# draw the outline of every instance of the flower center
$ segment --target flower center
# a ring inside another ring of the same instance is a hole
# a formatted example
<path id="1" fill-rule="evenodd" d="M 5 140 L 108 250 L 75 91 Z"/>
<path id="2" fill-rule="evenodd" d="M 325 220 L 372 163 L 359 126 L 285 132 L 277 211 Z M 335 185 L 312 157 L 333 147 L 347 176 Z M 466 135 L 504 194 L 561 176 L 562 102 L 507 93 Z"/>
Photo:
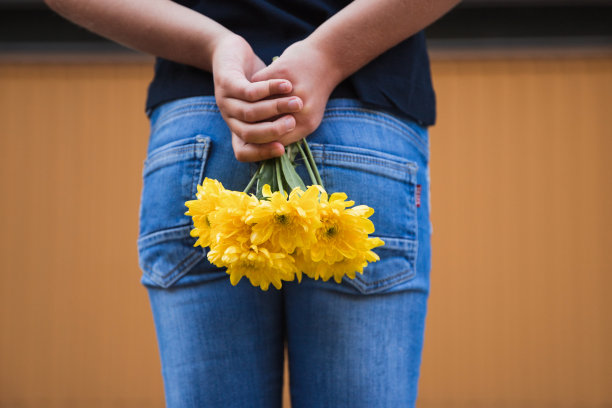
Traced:
<path id="1" fill-rule="evenodd" d="M 338 229 L 336 225 L 333 225 L 327 229 L 325 233 L 328 238 L 331 238 L 338 234 Z"/>
<path id="2" fill-rule="evenodd" d="M 275 221 L 280 224 L 285 225 L 287 225 L 289 222 L 289 217 L 285 214 L 275 214 Z"/>

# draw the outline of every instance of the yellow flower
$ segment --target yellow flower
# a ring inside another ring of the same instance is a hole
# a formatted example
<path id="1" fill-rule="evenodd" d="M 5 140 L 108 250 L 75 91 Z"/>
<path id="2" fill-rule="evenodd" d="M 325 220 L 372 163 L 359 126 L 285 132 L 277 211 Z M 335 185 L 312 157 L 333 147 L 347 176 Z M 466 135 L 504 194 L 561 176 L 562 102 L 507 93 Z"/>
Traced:
<path id="1" fill-rule="evenodd" d="M 219 181 L 206 178 L 198 188 L 196 199 L 185 203 L 189 210 L 185 214 L 192 217 L 194 225 L 191 235 L 198 238 L 194 246 L 209 246 L 208 260 L 218 267 L 227 269 L 232 285 L 236 285 L 245 275 L 254 286 L 267 290 L 271 284 L 279 290 L 283 281 L 301 280 L 303 273 L 312 278 L 326 281 L 333 277 L 339 284 L 343 277 L 355 278 L 356 273 L 362 273 L 367 264 L 380 259 L 371 249 L 384 244 L 381 239 L 368 237 L 374 230 L 374 224 L 368 219 L 373 213 L 373 209 L 364 205 L 349 208 L 355 204 L 343 193 L 335 193 L 330 196 L 319 186 L 310 186 L 305 192 L 296 187 L 289 195 L 279 192 L 272 192 L 269 185 L 265 185 L 262 191 L 264 199 L 258 200 L 255 196 L 225 189 Z"/>
<path id="2" fill-rule="evenodd" d="M 292 255 L 294 257 L 295 263 L 297 269 L 296 276 L 299 282 L 301 282 L 302 274 L 303 272 L 309 277 L 316 280 L 321 277 L 320 271 L 322 266 L 323 268 L 326 264 L 323 262 L 313 262 L 310 256 L 310 254 L 307 248 L 297 249 Z"/>
<path id="3" fill-rule="evenodd" d="M 223 207 L 219 208 L 209 216 L 211 232 L 210 249 L 207 255 L 209 261 L 219 267 L 230 266 L 227 262 L 223 261 L 223 257 L 228 248 L 233 247 L 239 248 L 243 250 L 248 249 L 251 245 L 250 238 L 252 231 L 251 226 L 245 221 L 251 209 L 257 206 L 259 202 L 255 196 L 250 196 L 245 193 L 227 190 L 223 197 L 224 203 Z"/>
<path id="4" fill-rule="evenodd" d="M 298 267 L 311 278 L 326 281 L 333 277 L 336 282 L 340 282 L 344 274 L 353 280 L 356 272 L 363 273 L 363 269 L 368 263 L 377 261 L 380 257 L 370 250 L 385 243 L 381 239 L 367 237 L 374 232 L 374 225 L 368 218 L 374 213 L 373 209 L 364 205 L 348 208 L 353 205 L 354 201 L 348 201 L 345 193 L 334 193 L 328 198 L 326 193 L 322 192 L 320 198 L 320 217 L 322 225 L 316 232 L 316 239 L 309 248 L 299 251 L 296 260 Z"/>
<path id="5" fill-rule="evenodd" d="M 247 220 L 252 226 L 251 242 L 257 246 L 268 241 L 275 250 L 283 250 L 290 254 L 298 247 L 309 247 L 315 238 L 315 232 L 320 226 L 318 211 L 319 211 L 319 190 L 313 186 L 309 187 L 305 192 L 299 188 L 295 188 L 288 197 L 280 192 L 272 193 L 269 185 L 265 185 L 262 190 L 263 195 L 268 199 L 261 200 L 259 206 L 253 208 Z"/>
<path id="6" fill-rule="evenodd" d="M 219 181 L 213 179 L 205 178 L 202 184 L 197 186 L 196 200 L 187 201 L 185 205 L 189 208 L 185 215 L 191 216 L 194 224 L 194 229 L 191 230 L 190 235 L 198 238 L 194 246 L 200 245 L 203 247 L 209 246 L 212 238 L 211 231 L 210 215 L 218 209 L 223 203 L 223 196 L 228 193 Z"/>
<path id="7" fill-rule="evenodd" d="M 366 244 L 362 251 L 357 254 L 354 258 L 344 258 L 341 260 L 330 264 L 324 261 L 316 262 L 312 260 L 308 251 L 297 251 L 295 258 L 297 267 L 309 277 L 316 280 L 320 279 L 326 281 L 333 277 L 336 282 L 340 283 L 343 276 L 347 276 L 351 279 L 355 278 L 357 272 L 363 275 L 363 270 L 369 262 L 374 262 L 380 259 L 378 255 L 370 249 L 385 244 L 380 238 L 367 238 Z"/>
<path id="8" fill-rule="evenodd" d="M 236 285 L 245 275 L 252 284 L 264 290 L 268 289 L 270 284 L 280 289 L 282 280 L 288 281 L 294 279 L 296 270 L 293 258 L 286 253 L 270 251 L 269 244 L 255 245 L 251 242 L 252 227 L 246 220 L 254 210 L 260 205 L 260 201 L 254 196 L 240 192 L 225 190 L 218 196 L 223 205 L 218 205 L 215 210 L 208 214 L 209 238 L 210 249 L 207 255 L 209 261 L 219 267 L 226 267 L 232 284 Z"/>
<path id="9" fill-rule="evenodd" d="M 367 247 L 367 239 L 369 234 L 374 232 L 374 224 L 367 218 L 374 212 L 372 208 L 362 205 L 347 210 L 355 202 L 346 200 L 347 196 L 343 193 L 333 193 L 328 201 L 327 193 L 322 193 L 320 199 L 321 204 L 320 215 L 322 226 L 316 232 L 316 241 L 309 247 L 311 259 L 316 262 L 324 261 L 330 264 L 341 261 L 345 258 L 354 259 Z"/>
<path id="10" fill-rule="evenodd" d="M 235 286 L 241 280 L 243 276 L 247 277 L 253 286 L 258 286 L 263 290 L 268 290 L 270 283 L 279 290 L 282 286 L 281 280 L 292 281 L 295 275 L 295 265 L 292 257 L 284 253 L 270 252 L 265 248 L 252 245 L 245 250 L 244 247 L 229 247 L 225 252 L 223 256 L 223 261 L 228 265 L 227 272 L 230 276 L 230 283 Z"/>
<path id="11" fill-rule="evenodd" d="M 384 244 L 384 242 L 378 238 L 367 238 L 367 244 L 362 252 L 358 253 L 356 257 L 351 259 L 347 258 L 329 265 L 320 262 L 321 267 L 319 268 L 318 273 L 322 280 L 326 281 L 330 278 L 333 277 L 336 282 L 340 283 L 344 274 L 351 279 L 355 278 L 357 272 L 363 275 L 363 268 L 365 268 L 369 262 L 374 262 L 380 259 L 378 255 L 370 249 Z"/>
<path id="12" fill-rule="evenodd" d="M 197 190 L 196 197 L 199 199 L 203 199 L 207 197 L 211 198 L 212 197 L 216 197 L 222 194 L 227 191 L 223 186 L 222 183 L 215 179 L 211 179 L 207 177 L 203 180 L 202 185 L 197 185 Z"/>

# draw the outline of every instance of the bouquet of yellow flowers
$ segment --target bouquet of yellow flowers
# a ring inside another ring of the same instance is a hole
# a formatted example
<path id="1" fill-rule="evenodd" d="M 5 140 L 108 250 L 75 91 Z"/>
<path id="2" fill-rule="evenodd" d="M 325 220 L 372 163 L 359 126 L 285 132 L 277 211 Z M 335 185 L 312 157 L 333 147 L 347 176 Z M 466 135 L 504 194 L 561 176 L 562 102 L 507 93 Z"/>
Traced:
<path id="1" fill-rule="evenodd" d="M 354 201 L 347 201 L 346 193 L 334 193 L 328 196 L 307 143 L 303 140 L 287 147 L 284 155 L 279 158 L 264 160 L 243 192 L 227 190 L 219 181 L 207 178 L 198 187 L 196 199 L 185 203 L 189 210 L 185 214 L 192 217 L 194 228 L 190 235 L 197 238 L 194 246 L 210 247 L 207 257 L 209 261 L 218 267 L 227 269 L 232 285 L 236 285 L 245 275 L 253 285 L 267 291 L 270 284 L 280 290 L 283 281 L 301 280 L 303 272 L 309 277 L 326 281 L 333 277 L 339 284 L 344 276 L 354 279 L 357 272 L 362 273 L 367 264 L 380 259 L 371 249 L 385 244 L 381 239 L 368 236 L 374 232 L 374 226 L 369 218 L 375 210 L 365 205 L 354 206 Z M 306 187 L 294 168 L 294 159 L 298 152 L 302 155 L 313 185 Z M 256 181 L 257 185 L 257 195 L 247 193 Z"/>

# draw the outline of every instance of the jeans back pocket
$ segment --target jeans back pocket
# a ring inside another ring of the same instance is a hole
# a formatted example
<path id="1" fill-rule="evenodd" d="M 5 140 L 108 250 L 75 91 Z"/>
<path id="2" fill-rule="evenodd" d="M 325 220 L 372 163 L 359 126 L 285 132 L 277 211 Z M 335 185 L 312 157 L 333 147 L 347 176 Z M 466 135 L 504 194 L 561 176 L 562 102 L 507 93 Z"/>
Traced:
<path id="1" fill-rule="evenodd" d="M 150 152 L 144 164 L 143 175 L 143 186 L 140 210 L 140 227 L 138 243 L 139 265 L 148 281 L 165 288 L 170 286 L 206 257 L 206 252 L 200 247 L 193 247 L 194 239 L 188 234 L 192 228 L 191 218 L 183 214 L 187 211 L 184 202 L 195 198 L 198 184 L 202 181 L 211 141 L 209 137 L 201 135 L 195 136 L 171 142 Z"/>
<path id="2" fill-rule="evenodd" d="M 356 205 L 364 204 L 374 208 L 374 214 L 370 217 L 376 229 L 373 235 L 382 239 L 386 244 L 373 250 L 381 257 L 379 261 L 369 264 L 364 270 L 362 275 L 358 274 L 354 279 L 345 278 L 344 282 L 361 293 L 367 294 L 383 292 L 415 277 L 418 245 L 418 224 L 415 197 L 418 167 L 417 163 L 401 157 L 364 148 L 340 145 L 311 143 L 311 147 L 328 193 L 345 192 L 350 200 L 354 200 Z"/>

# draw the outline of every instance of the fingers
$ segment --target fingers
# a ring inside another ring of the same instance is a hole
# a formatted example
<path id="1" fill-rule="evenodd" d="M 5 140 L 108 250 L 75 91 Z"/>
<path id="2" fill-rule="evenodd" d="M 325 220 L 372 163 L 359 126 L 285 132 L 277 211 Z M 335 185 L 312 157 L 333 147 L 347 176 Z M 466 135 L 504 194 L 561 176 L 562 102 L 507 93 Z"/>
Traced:
<path id="1" fill-rule="evenodd" d="M 294 96 L 283 96 L 293 91 L 292 83 L 286 79 L 268 79 L 250 82 L 241 70 L 217 70 L 215 78 L 215 95 L 217 104 L 223 117 L 232 133 L 232 144 L 236 157 L 240 161 L 257 161 L 280 156 L 284 153 L 284 146 L 277 140 L 296 129 L 296 120 L 293 115 L 302 110 L 304 104 L 301 98 Z"/>
<path id="2" fill-rule="evenodd" d="M 263 99 L 286 91 L 290 92 L 292 88 L 290 81 L 277 79 L 252 83 L 248 81 L 243 77 L 234 76 L 235 81 L 230 81 L 222 88 L 218 88 L 216 94 L 218 106 L 231 131 L 236 134 L 247 143 L 267 143 L 275 140 L 295 128 L 295 118 L 286 114 L 299 112 L 303 106 L 302 100 L 298 97 L 286 97 L 278 96 L 272 99 Z"/>
<path id="3" fill-rule="evenodd" d="M 251 162 L 264 160 L 276 157 L 279 157 L 284 154 L 285 150 L 283 145 L 277 142 L 273 142 L 264 144 L 255 144 L 247 143 L 235 134 L 232 132 L 232 145 L 236 159 L 242 162 Z"/>
<path id="4" fill-rule="evenodd" d="M 242 75 L 228 75 L 220 80 L 220 85 L 224 97 L 238 99 L 249 102 L 254 102 L 275 95 L 289 94 L 292 90 L 292 85 L 289 81 L 281 79 L 272 79 L 264 81 L 254 82 L 250 82 Z"/>
<path id="5" fill-rule="evenodd" d="M 301 110 L 303 106 L 302 100 L 298 97 L 287 97 L 260 101 L 253 103 L 246 102 L 238 99 L 226 99 L 224 108 L 224 112 L 228 117 L 232 117 L 243 122 L 252 123 L 270 119 L 284 114 L 297 112 Z"/>
<path id="6" fill-rule="evenodd" d="M 256 72 L 251 76 L 250 80 L 254 82 L 263 81 L 276 77 L 286 78 L 284 71 L 279 73 L 277 69 L 279 60 L 277 60 L 268 65 L 262 69 Z"/>
<path id="7" fill-rule="evenodd" d="M 252 75 L 251 80 L 254 82 L 258 82 L 265 81 L 266 78 L 269 74 L 270 68 L 268 67 L 259 71 Z"/>
<path id="8" fill-rule="evenodd" d="M 230 130 L 246 143 L 251 143 L 260 144 L 267 143 L 278 140 L 282 136 L 294 129 L 296 125 L 295 118 L 291 115 L 285 115 L 275 120 L 255 123 L 246 123 L 231 117 L 225 118 Z"/>

